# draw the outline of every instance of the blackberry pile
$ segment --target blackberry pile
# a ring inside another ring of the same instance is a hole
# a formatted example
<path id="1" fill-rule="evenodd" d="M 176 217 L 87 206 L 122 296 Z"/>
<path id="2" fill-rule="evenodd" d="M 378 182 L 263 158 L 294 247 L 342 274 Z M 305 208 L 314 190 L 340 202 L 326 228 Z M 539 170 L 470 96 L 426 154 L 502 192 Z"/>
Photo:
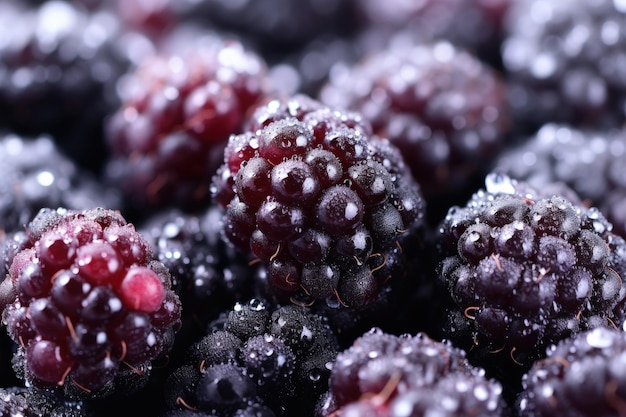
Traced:
<path id="1" fill-rule="evenodd" d="M 616 416 L 626 414 L 622 343 L 626 326 L 626 206 L 624 65 L 626 1 L 617 0 L 0 0 L 0 415 L 31 417 L 135 417 L 139 408 L 145 417 L 469 417 Z"/>

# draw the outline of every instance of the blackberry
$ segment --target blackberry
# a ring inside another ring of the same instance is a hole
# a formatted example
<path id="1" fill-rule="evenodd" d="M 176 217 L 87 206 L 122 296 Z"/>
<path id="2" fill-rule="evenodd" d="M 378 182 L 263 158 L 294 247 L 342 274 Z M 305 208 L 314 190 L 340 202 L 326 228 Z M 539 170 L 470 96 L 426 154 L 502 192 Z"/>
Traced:
<path id="1" fill-rule="evenodd" d="M 84 168 L 99 172 L 107 157 L 102 131 L 104 116 L 116 106 L 115 96 L 111 94 L 115 80 L 126 70 L 131 61 L 131 52 L 136 55 L 134 36 L 123 32 L 116 16 L 104 10 L 90 11 L 73 2 L 57 0 L 44 2 L 37 6 L 28 7 L 18 2 L 4 1 L 0 7 L 0 38 L 4 39 L 0 47 L 0 128 L 24 135 L 50 134 L 59 144 L 61 149 Z"/>
<path id="2" fill-rule="evenodd" d="M 139 227 L 139 231 L 149 243 L 158 260 L 166 266 L 172 275 L 172 288 L 179 296 L 183 306 L 182 317 L 183 328 L 177 333 L 176 342 L 184 344 L 204 334 L 206 324 L 218 317 L 220 313 L 230 309 L 235 302 L 250 299 L 253 295 L 253 277 L 254 269 L 248 265 L 249 259 L 223 240 L 222 233 L 221 210 L 215 206 L 211 206 L 199 215 L 186 214 L 177 209 L 168 210 L 156 214 L 146 219 Z"/>
<path id="3" fill-rule="evenodd" d="M 431 0 L 416 2 L 410 2 L 399 0 L 382 3 L 375 0 L 356 0 L 355 5 L 364 30 L 375 30 L 375 34 L 384 39 L 400 31 L 410 32 L 414 38 L 422 41 L 447 40 L 461 47 L 475 51 L 481 58 L 495 65 L 500 65 L 500 54 L 499 49 L 503 34 L 503 23 L 504 17 L 512 2 L 508 0 Z"/>
<path id="4" fill-rule="evenodd" d="M 16 387 L 11 387 L 7 388 L 0 388 L 0 415 L 13 417 L 22 416 L 30 417 L 33 416 L 62 417 L 92 417 L 96 416 L 95 410 L 88 404 L 84 402 L 65 399 L 45 390 L 39 390 L 34 388 Z"/>
<path id="5" fill-rule="evenodd" d="M 619 2 L 605 1 L 593 2 L 578 0 L 565 3 L 558 0 L 521 0 L 513 2 L 506 17 L 506 33 L 502 49 L 503 64 L 507 74 L 510 103 L 519 129 L 528 133 L 549 122 L 566 123 L 576 126 L 619 126 L 623 123 L 626 95 L 625 73 L 622 64 L 626 42 L 620 35 L 620 28 L 626 24 L 625 7 Z"/>
<path id="6" fill-rule="evenodd" d="M 566 124 L 548 123 L 521 143 L 507 150 L 496 158 L 493 169 L 530 184 L 539 189 L 549 183 L 560 182 L 566 184 L 580 196 L 586 205 L 598 207 L 613 225 L 613 232 L 626 237 L 626 211 L 623 207 L 623 202 L 626 195 L 626 177 L 624 173 L 626 158 L 626 132 L 624 128 L 603 130 L 595 128 L 576 128 Z"/>
<path id="7" fill-rule="evenodd" d="M 400 38 L 387 48 L 367 55 L 354 65 L 336 67 L 331 70 L 330 79 L 320 92 L 321 101 L 331 106 L 361 112 L 364 118 L 372 123 L 374 133 L 387 138 L 399 149 L 428 201 L 445 196 L 452 197 L 471 186 L 473 180 L 483 176 L 486 165 L 502 147 L 509 130 L 509 110 L 507 106 L 504 83 L 498 74 L 470 53 L 444 41 L 433 43 L 418 43 Z"/>
<path id="8" fill-rule="evenodd" d="M 424 206 L 419 186 L 414 180 L 396 148 L 389 141 L 369 135 L 369 125 L 356 114 L 331 109 L 306 96 L 295 96 L 284 100 L 276 99 L 257 109 L 248 122 L 248 132 L 231 137 L 224 153 L 224 163 L 214 178 L 213 191 L 216 201 L 225 209 L 224 222 L 225 234 L 231 242 L 245 252 L 251 252 L 267 266 L 268 292 L 280 301 L 290 299 L 301 304 L 311 304 L 320 299 L 338 307 L 361 308 L 373 301 L 391 276 L 390 270 L 403 271 L 398 245 L 419 229 L 423 222 Z"/>
<path id="9" fill-rule="evenodd" d="M 210 198 L 208 190 L 211 177 L 221 162 L 223 151 L 230 134 L 240 132 L 244 115 L 270 88 L 263 59 L 245 48 L 240 42 L 233 39 L 224 39 L 213 33 L 204 31 L 191 45 L 173 52 L 161 52 L 143 61 L 120 79 L 118 91 L 122 104 L 107 122 L 107 144 L 112 154 L 105 171 L 106 182 L 118 185 L 129 201 L 131 208 L 139 212 L 176 205 L 180 208 L 193 209 L 205 206 Z"/>
<path id="10" fill-rule="evenodd" d="M 104 207 L 119 208 L 121 204 L 120 195 L 112 188 L 103 186 L 99 183 L 98 178 L 79 166 L 60 151 L 56 142 L 48 136 L 29 137 L 25 138 L 15 134 L 0 135 L 0 223 L 4 232 L 8 233 L 23 230 L 24 226 L 34 217 L 41 208 L 50 207 L 66 207 L 70 209 L 86 209 L 100 206 Z"/>
<path id="11" fill-rule="evenodd" d="M 312 313 L 307 309 L 294 305 L 270 307 L 268 303 L 257 299 L 252 299 L 247 303 L 237 303 L 231 310 L 209 327 L 209 333 L 189 349 L 187 362 L 174 371 L 166 383 L 166 401 L 171 409 L 189 409 L 216 413 L 223 416 L 238 416 L 250 407 L 266 410 L 264 416 L 310 415 L 319 396 L 328 389 L 328 379 L 330 368 L 338 349 L 335 337 L 324 317 Z"/>
<path id="12" fill-rule="evenodd" d="M 616 308 L 622 304 L 625 291 L 619 272 L 624 270 L 624 240 L 611 232 L 611 225 L 596 208 L 586 209 L 559 195 L 544 195 L 503 175 L 489 175 L 484 189 L 479 190 L 464 207 L 456 206 L 450 209 L 440 229 L 439 245 L 443 256 L 439 266 L 439 279 L 456 304 L 449 311 L 450 321 L 446 336 L 471 350 L 471 359 L 491 371 L 518 376 L 544 354 L 546 347 L 583 330 L 610 324 L 622 318 Z"/>
<path id="13" fill-rule="evenodd" d="M 483 370 L 470 365 L 465 356 L 465 352 L 446 341 L 435 341 L 424 333 L 397 335 L 387 334 L 376 327 L 355 340 L 352 346 L 338 354 L 331 371 L 329 395 L 322 400 L 315 411 L 317 416 L 341 416 L 396 417 L 414 415 L 462 416 L 466 415 L 505 416 L 506 407 L 501 396 L 502 388 L 498 382 L 487 379 Z"/>
<path id="14" fill-rule="evenodd" d="M 626 335 L 622 329 L 600 327 L 579 334 L 569 339 L 564 340 L 548 349 L 546 358 L 535 363 L 531 369 L 524 377 L 524 389 L 519 398 L 518 405 L 520 415 L 532 417 L 548 416 L 555 417 L 565 416 L 572 417 L 619 415 L 624 404 L 626 383 L 623 372 L 626 355 Z"/>
<path id="15" fill-rule="evenodd" d="M 101 398 L 120 393 L 130 393 L 140 388 L 149 377 L 153 361 L 167 354 L 173 342 L 175 329 L 180 323 L 180 304 L 177 296 L 170 288 L 170 275 L 164 265 L 154 259 L 147 242 L 118 212 L 100 208 L 80 211 L 60 209 L 41 209 L 26 229 L 28 240 L 23 249 L 14 256 L 6 280 L 11 280 L 16 294 L 15 299 L 3 309 L 3 323 L 12 339 L 21 346 L 13 360 L 16 373 L 30 385 L 50 389 L 57 387 L 69 398 Z"/>

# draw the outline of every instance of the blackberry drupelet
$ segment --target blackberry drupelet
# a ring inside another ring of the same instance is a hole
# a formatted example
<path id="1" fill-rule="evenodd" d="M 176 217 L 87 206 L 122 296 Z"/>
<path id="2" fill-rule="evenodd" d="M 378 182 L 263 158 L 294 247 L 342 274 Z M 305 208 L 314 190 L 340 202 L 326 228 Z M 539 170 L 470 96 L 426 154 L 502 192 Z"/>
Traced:
<path id="1" fill-rule="evenodd" d="M 186 356 L 186 362 L 172 373 L 166 383 L 166 401 L 171 409 L 191 409 L 230 417 L 239 415 L 251 407 L 279 416 L 310 415 L 319 396 L 327 390 L 331 364 L 335 358 L 338 348 L 336 339 L 324 317 L 314 314 L 307 309 L 294 305 L 270 307 L 268 303 L 256 298 L 246 303 L 237 303 L 231 310 L 210 326 L 207 335 L 192 346 Z"/>
<path id="2" fill-rule="evenodd" d="M 504 175 L 487 175 L 485 189 L 479 190 L 465 206 L 452 207 L 441 226 L 439 241 L 442 258 L 439 268 L 440 283 L 447 289 L 456 305 L 449 310 L 450 321 L 445 336 L 470 349 L 470 359 L 503 378 L 513 378 L 510 388 L 517 386 L 514 380 L 536 360 L 544 356 L 546 347 L 581 331 L 617 322 L 623 318 L 618 306 L 623 304 L 625 289 L 619 272 L 624 271 L 626 247 L 623 239 L 611 232 L 611 225 L 596 208 L 586 209 L 560 195 L 546 195 L 532 190 L 527 184 L 519 183 Z"/>
<path id="3" fill-rule="evenodd" d="M 516 121 L 516 130 L 531 133 L 545 123 L 567 123 L 578 127 L 621 126 L 625 115 L 626 94 L 625 73 L 623 62 L 626 49 L 626 39 L 619 33 L 626 23 L 623 3 L 616 1 L 594 1 L 579 0 L 564 2 L 557 0 L 517 0 L 511 6 L 505 20 L 505 36 L 502 49 L 503 64 L 507 77 L 510 102 Z"/>
<path id="4" fill-rule="evenodd" d="M 123 31 L 117 16 L 104 10 L 88 11 L 75 2 L 56 0 L 44 2 L 37 6 L 28 7 L 19 2 L 5 1 L 0 5 L 0 38 L 4 40 L 0 46 L 0 128 L 24 135 L 50 134 L 59 144 L 61 149 L 84 168 L 99 172 L 107 157 L 102 131 L 104 116 L 117 105 L 113 91 L 114 83 L 130 64 L 137 51 L 131 47 L 135 44 L 134 36 Z"/>
<path id="5" fill-rule="evenodd" d="M 626 128 L 601 130 L 596 128 L 576 128 L 564 124 L 550 123 L 541 127 L 536 134 L 532 135 L 522 142 L 508 149 L 496 158 L 493 170 L 504 173 L 519 180 L 526 182 L 539 189 L 549 183 L 560 182 L 566 184 L 580 196 L 586 205 L 598 207 L 613 225 L 613 232 L 621 235 L 626 236 L 626 178 Z"/>
<path id="6" fill-rule="evenodd" d="M 191 43 L 180 49 L 163 51 L 143 61 L 120 79 L 118 91 L 122 104 L 107 122 L 107 144 L 113 156 L 107 163 L 105 175 L 108 182 L 119 186 L 133 210 L 140 212 L 151 211 L 173 205 L 186 210 L 201 208 L 208 203 L 210 196 L 208 190 L 212 175 L 220 164 L 229 135 L 240 132 L 245 113 L 270 90 L 264 59 L 242 46 L 238 40 L 222 38 L 212 32 L 203 31 L 194 39 L 186 39 Z M 180 44 L 179 39 L 170 41 L 175 46 Z"/>
<path id="7" fill-rule="evenodd" d="M 231 309 L 235 302 L 250 299 L 254 293 L 254 268 L 248 264 L 249 259 L 222 238 L 221 210 L 213 205 L 198 215 L 186 214 L 177 209 L 168 210 L 156 214 L 146 219 L 139 227 L 139 231 L 149 243 L 158 260 L 166 266 L 172 275 L 172 289 L 178 294 L 183 306 L 182 317 L 183 326 L 176 336 L 176 344 L 183 347 L 204 335 L 207 324 L 218 317 L 221 312 Z"/>
<path id="8" fill-rule="evenodd" d="M 177 296 L 170 288 L 170 275 L 164 265 L 154 259 L 148 243 L 118 212 L 100 208 L 80 211 L 61 209 L 42 209 L 26 229 L 28 240 L 23 249 L 14 256 L 5 280 L 10 280 L 16 294 L 14 300 L 3 309 L 3 322 L 9 335 L 20 347 L 13 359 L 15 372 L 31 386 L 60 390 L 67 398 L 90 399 L 131 393 L 141 388 L 149 377 L 153 361 L 167 354 L 173 343 L 175 328 L 180 325 L 180 304 Z"/>
<path id="9" fill-rule="evenodd" d="M 576 335 L 572 338 L 566 339 L 548 349 L 546 358 L 535 363 L 523 380 L 524 389 L 520 396 L 517 404 L 520 415 L 531 417 L 567 417 L 616 416 L 623 412 L 623 405 L 626 400 L 626 380 L 623 372 L 626 362 L 626 333 L 621 329 L 600 327 Z"/>
<path id="10" fill-rule="evenodd" d="M 78 165 L 59 150 L 59 146 L 49 136 L 23 137 L 13 134 L 0 135 L 0 222 L 2 230 L 7 233 L 21 231 L 43 207 L 64 207 L 77 210 L 99 207 L 121 208 L 121 199 L 119 193 L 113 188 L 102 185 L 96 176 Z"/>
<path id="11" fill-rule="evenodd" d="M 424 333 L 397 335 L 387 334 L 376 327 L 355 340 L 351 347 L 338 354 L 331 371 L 329 394 L 318 404 L 315 415 L 319 417 L 354 417 L 358 416 L 377 417 L 425 416 L 434 415 L 447 417 L 472 415 L 489 416 L 505 416 L 507 409 L 501 396 L 502 388 L 498 382 L 486 378 L 483 370 L 470 365 L 465 356 L 465 352 L 446 341 L 435 341 Z"/>
<path id="12" fill-rule="evenodd" d="M 418 43 L 401 37 L 386 49 L 369 54 L 352 66 L 338 66 L 331 71 L 330 79 L 320 92 L 320 99 L 330 106 L 360 112 L 364 118 L 372 123 L 374 133 L 387 138 L 398 147 L 429 202 L 442 197 L 447 208 L 452 200 L 485 174 L 486 165 L 503 146 L 510 127 L 509 111 L 506 101 L 505 86 L 499 75 L 470 53 L 444 41 L 433 43 Z"/>
<path id="13" fill-rule="evenodd" d="M 400 246 L 404 240 L 412 237 L 422 226 L 425 209 L 420 190 L 397 149 L 388 141 L 369 134 L 369 125 L 357 114 L 333 110 L 306 96 L 296 96 L 288 99 L 275 99 L 256 109 L 247 125 L 247 133 L 231 136 L 224 153 L 224 163 L 215 177 L 212 191 L 216 201 L 225 208 L 224 221 L 225 234 L 232 243 L 247 253 L 251 252 L 267 266 L 268 293 L 282 301 L 290 300 L 309 305 L 324 299 L 331 305 L 358 310 L 372 302 L 396 273 L 405 271 Z"/>

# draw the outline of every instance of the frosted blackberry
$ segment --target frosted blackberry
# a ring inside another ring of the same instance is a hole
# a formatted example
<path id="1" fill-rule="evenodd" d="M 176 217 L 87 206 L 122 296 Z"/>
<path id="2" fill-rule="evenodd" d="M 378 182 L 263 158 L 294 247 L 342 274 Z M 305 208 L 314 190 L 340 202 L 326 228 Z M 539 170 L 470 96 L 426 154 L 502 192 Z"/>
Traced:
<path id="1" fill-rule="evenodd" d="M 106 178 L 109 183 L 118 185 L 135 210 L 141 211 L 175 205 L 188 209 L 203 207 L 210 200 L 208 190 L 211 177 L 222 161 L 223 151 L 229 135 L 240 132 L 243 119 L 248 109 L 267 93 L 269 86 L 264 60 L 237 41 L 224 39 L 213 33 L 205 31 L 197 34 L 199 38 L 185 40 L 192 43 L 174 51 L 168 50 L 144 60 L 119 80 L 118 89 L 122 104 L 107 122 L 107 144 L 113 156 L 106 166 Z M 170 42 L 178 46 L 179 38 Z"/>
<path id="2" fill-rule="evenodd" d="M 536 134 L 532 135 L 521 143 L 502 153 L 495 161 L 494 170 L 531 184 L 536 188 L 540 188 L 551 182 L 561 182 L 573 189 L 587 205 L 598 207 L 612 224 L 614 233 L 626 236 L 626 209 L 623 202 L 626 195 L 626 177 L 624 173 L 626 158 L 626 132 L 623 128 L 604 130 L 593 128 L 576 128 L 563 124 L 550 123 L 541 127 Z"/>
<path id="3" fill-rule="evenodd" d="M 44 207 L 66 207 L 70 209 L 86 209 L 100 206 L 104 207 L 119 208 L 121 204 L 120 195 L 113 189 L 102 186 L 92 174 L 78 165 L 59 150 L 58 145 L 48 136 L 29 137 L 25 138 L 14 134 L 0 135 L 0 223 L 4 232 L 14 232 L 20 230 Z"/>
<path id="4" fill-rule="evenodd" d="M 510 5 L 510 0 L 443 0 L 409 1 L 395 0 L 383 3 L 375 0 L 356 0 L 355 4 L 365 30 L 374 29 L 377 36 L 384 38 L 394 34 L 401 30 L 409 33 L 417 39 L 428 41 L 435 39 L 444 39 L 462 47 L 477 51 L 480 57 L 496 65 L 500 63 L 499 54 L 499 49 L 502 38 L 502 27 L 504 16 Z"/>
<path id="5" fill-rule="evenodd" d="M 439 274 L 441 282 L 451 295 L 457 306 L 450 311 L 451 322 L 447 331 L 449 336 L 472 349 L 472 358 L 486 366 L 507 367 L 507 363 L 520 372 L 544 355 L 546 347 L 583 330 L 613 324 L 622 318 L 614 309 L 623 303 L 624 287 L 619 272 L 624 270 L 624 240 L 611 232 L 611 225 L 596 208 L 586 209 L 560 195 L 547 196 L 520 185 L 506 176 L 491 175 L 486 178 L 486 189 L 479 190 L 464 207 L 451 207 L 440 229 L 440 243 L 444 258 L 440 263 Z"/>
<path id="6" fill-rule="evenodd" d="M 600 327 L 579 334 L 548 349 L 546 358 L 535 363 L 523 380 L 524 389 L 519 398 L 518 407 L 520 415 L 532 417 L 549 416 L 553 417 L 570 416 L 582 417 L 589 416 L 606 416 L 617 415 L 621 412 L 626 396 L 625 392 L 626 382 L 623 371 L 626 358 L 626 335 L 622 329 Z"/>
<path id="7" fill-rule="evenodd" d="M 251 252 L 267 266 L 267 280 L 271 295 L 309 305 L 322 298 L 337 307 L 360 308 L 373 301 L 391 276 L 386 266 L 396 265 L 402 271 L 402 263 L 398 263 L 394 252 L 406 237 L 418 230 L 423 223 L 424 205 L 418 184 L 414 180 L 396 148 L 388 141 L 369 135 L 369 125 L 357 114 L 335 111 L 303 95 L 283 100 L 274 100 L 256 110 L 248 123 L 248 132 L 231 137 L 224 153 L 224 163 L 214 180 L 213 191 L 216 201 L 225 208 L 224 222 L 225 233 L 229 240 L 245 252 Z"/>
<path id="8" fill-rule="evenodd" d="M 260 415 L 288 416 L 293 415 L 310 415 L 319 396 L 328 389 L 328 376 L 338 348 L 335 337 L 324 317 L 312 313 L 307 309 L 293 305 L 270 308 L 268 304 L 257 299 L 252 299 L 247 304 L 239 303 L 209 328 L 208 334 L 192 346 L 186 356 L 187 362 L 173 372 L 166 383 L 166 401 L 171 409 L 189 409 L 215 413 L 225 416 L 247 415 L 244 411 L 251 406 L 265 412 Z"/>
<path id="9" fill-rule="evenodd" d="M 504 84 L 499 75 L 471 54 L 444 41 L 433 43 L 418 43 L 401 39 L 383 50 L 367 55 L 352 66 L 338 66 L 331 71 L 330 80 L 321 90 L 320 99 L 330 106 L 361 112 L 364 118 L 372 123 L 374 134 L 388 138 L 399 149 L 428 201 L 436 197 L 451 196 L 467 188 L 478 177 L 484 175 L 485 166 L 502 146 L 509 129 L 509 111 L 506 101 Z"/>
<path id="10" fill-rule="evenodd" d="M 441 342 L 430 338 L 424 333 L 397 335 L 387 334 L 376 327 L 355 340 L 353 345 L 337 355 L 331 373 L 329 394 L 318 405 L 316 412 L 317 417 L 342 416 L 398 417 L 412 415 L 464 416 L 468 415 L 505 416 L 506 407 L 501 396 L 502 388 L 498 382 L 486 378 L 483 370 L 469 365 L 464 352 L 446 341 Z"/>
<path id="11" fill-rule="evenodd" d="M 128 52 L 134 43 L 132 35 L 125 35 L 116 16 L 104 10 L 88 11 L 75 3 L 57 0 L 44 2 L 40 5 L 29 7 L 19 2 L 4 1 L 0 7 L 0 36 L 3 40 L 0 50 L 0 126 L 20 134 L 28 135 L 51 134 L 67 154 L 84 168 L 99 171 L 107 156 L 102 133 L 103 119 L 116 105 L 115 97 L 112 93 L 115 80 L 125 71 L 132 59 Z"/>
<path id="12" fill-rule="evenodd" d="M 153 215 L 140 225 L 139 231 L 147 240 L 156 256 L 168 269 L 172 276 L 172 288 L 179 296 L 184 307 L 182 314 L 183 327 L 177 335 L 176 341 L 193 340 L 204 334 L 206 325 L 222 312 L 230 309 L 235 302 L 250 299 L 254 293 L 253 277 L 254 269 L 248 264 L 250 260 L 222 239 L 221 212 L 218 207 L 212 206 L 198 215 L 185 214 L 176 209 L 169 210 Z"/>
<path id="13" fill-rule="evenodd" d="M 565 3 L 558 0 L 520 0 L 513 3 L 506 17 L 506 33 L 502 51 L 503 62 L 507 75 L 511 106 L 519 128 L 530 132 L 547 122 L 563 122 L 578 126 L 619 126 L 623 122 L 626 96 L 625 73 L 622 63 L 626 41 L 620 34 L 620 30 L 626 23 L 623 3 L 612 1 L 591 2 L 580 0 Z"/>
<path id="14" fill-rule="evenodd" d="M 31 388 L 18 387 L 0 388 L 0 415 L 14 417 L 21 416 L 38 416 L 61 417 L 95 417 L 97 415 L 93 407 L 84 402 L 64 399 L 50 392 L 30 387 Z"/>
<path id="15" fill-rule="evenodd" d="M 99 398 L 121 393 L 127 394 L 140 389 L 150 375 L 152 361 L 167 354 L 172 345 L 175 330 L 180 324 L 180 304 L 177 296 L 170 288 L 170 275 L 164 265 L 154 259 L 148 244 L 118 212 L 104 209 L 69 210 L 42 209 L 26 229 L 28 240 L 24 248 L 14 256 L 6 279 L 12 283 L 16 296 L 3 310 L 3 322 L 9 335 L 20 347 L 13 360 L 16 374 L 32 386 L 52 389 L 58 387 L 69 398 Z"/>

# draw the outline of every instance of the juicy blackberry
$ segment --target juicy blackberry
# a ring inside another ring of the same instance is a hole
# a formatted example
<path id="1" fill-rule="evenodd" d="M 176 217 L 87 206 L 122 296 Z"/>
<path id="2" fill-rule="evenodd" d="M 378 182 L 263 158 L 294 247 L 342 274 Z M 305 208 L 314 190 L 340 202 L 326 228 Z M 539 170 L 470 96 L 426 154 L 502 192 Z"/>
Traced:
<path id="1" fill-rule="evenodd" d="M 316 410 L 317 417 L 339 416 L 344 417 L 366 416 L 373 417 L 428 416 L 433 415 L 450 417 L 471 415 L 490 416 L 505 416 L 506 408 L 501 396 L 502 388 L 498 382 L 486 378 L 483 370 L 470 365 L 461 349 L 456 348 L 446 341 L 435 341 L 422 332 L 415 335 L 404 334 L 400 336 L 387 334 L 376 327 L 356 339 L 351 347 L 338 354 L 331 372 L 329 395 L 325 397 Z"/>
<path id="2" fill-rule="evenodd" d="M 61 153 L 56 143 L 49 136 L 40 136 L 32 138 L 26 138 L 13 134 L 0 135 L 0 223 L 3 231 L 7 233 L 22 230 L 27 223 L 31 221 L 41 208 L 50 207 L 66 207 L 70 209 L 86 209 L 100 206 L 104 207 L 119 208 L 121 202 L 120 197 L 114 189 L 102 186 L 94 176 Z"/>
<path id="3" fill-rule="evenodd" d="M 358 114 L 336 111 L 302 95 L 283 100 L 273 100 L 256 110 L 248 123 L 248 132 L 231 137 L 224 153 L 224 162 L 214 180 L 213 191 L 216 201 L 226 209 L 224 217 L 225 233 L 230 241 L 244 251 L 251 252 L 267 266 L 267 277 L 270 295 L 308 305 L 322 298 L 332 305 L 358 309 L 374 300 L 394 271 L 403 271 L 398 244 L 414 234 L 423 222 L 424 205 L 418 184 L 414 180 L 396 148 L 388 141 L 369 135 L 369 126 Z"/>
<path id="4" fill-rule="evenodd" d="M 12 282 L 17 297 L 3 310 L 3 322 L 10 336 L 20 347 L 13 360 L 15 372 L 30 385 L 50 389 L 58 386 L 68 398 L 98 398 L 121 393 L 127 394 L 140 388 L 150 375 L 152 361 L 167 354 L 173 342 L 175 327 L 179 325 L 180 309 L 178 297 L 170 288 L 170 275 L 164 265 L 154 259 L 148 244 L 118 212 L 104 209 L 68 210 L 60 209 L 42 209 L 26 229 L 28 240 L 25 246 L 13 259 L 6 279 Z"/>
<path id="5" fill-rule="evenodd" d="M 499 75 L 471 54 L 444 41 L 433 43 L 419 43 L 400 39 L 383 50 L 369 54 L 352 66 L 338 66 L 331 71 L 330 80 L 322 89 L 320 95 L 322 101 L 331 106 L 361 112 L 364 118 L 372 123 L 374 134 L 388 138 L 399 149 L 428 200 L 444 196 L 452 196 L 470 186 L 473 180 L 485 174 L 485 166 L 502 146 L 509 129 L 509 112 L 506 101 L 504 84 Z"/>
<path id="6" fill-rule="evenodd" d="M 524 390 L 519 398 L 518 405 L 520 415 L 531 417 L 572 417 L 615 416 L 622 412 L 626 394 L 626 381 L 623 371 L 626 359 L 626 335 L 622 329 L 606 328 L 601 327 L 581 333 L 550 348 L 545 359 L 537 362 L 523 378 Z"/>
<path id="7" fill-rule="evenodd" d="M 245 112 L 268 92 L 269 86 L 264 60 L 235 40 L 223 39 L 211 32 L 205 32 L 188 47 L 171 52 L 163 52 L 144 60 L 120 79 L 118 91 L 122 104 L 107 122 L 107 144 L 113 156 L 106 166 L 106 178 L 109 183 L 118 185 L 134 210 L 143 211 L 176 204 L 180 208 L 196 208 L 204 206 L 210 198 L 208 190 L 211 177 L 221 162 L 224 148 L 230 134 L 240 132 Z"/>
<path id="8" fill-rule="evenodd" d="M 147 240 L 156 256 L 168 269 L 172 276 L 172 289 L 178 294 L 183 306 L 182 317 L 183 328 L 178 332 L 176 340 L 177 344 L 183 339 L 193 340 L 204 334 L 206 325 L 222 312 L 230 309 L 235 302 L 250 299 L 254 293 L 253 270 L 248 264 L 249 259 L 223 240 L 222 233 L 221 211 L 217 206 L 212 206 L 199 215 L 186 214 L 177 209 L 169 210 L 153 215 L 140 225 L 139 231 Z"/>
<path id="9" fill-rule="evenodd" d="M 186 356 L 187 362 L 172 373 L 166 384 L 166 401 L 171 409 L 189 409 L 216 413 L 222 416 L 237 416 L 250 406 L 273 413 L 259 414 L 281 416 L 298 415 L 302 416 L 311 415 L 315 404 L 320 395 L 328 389 L 328 376 L 338 348 L 335 337 L 324 317 L 312 313 L 305 308 L 293 305 L 270 308 L 268 303 L 253 298 L 247 304 L 237 303 L 234 308 L 211 326 L 207 335 L 192 346 Z"/>
<path id="10" fill-rule="evenodd" d="M 386 2 L 382 2 L 375 0 L 356 0 L 355 4 L 365 29 L 375 29 L 377 36 L 384 34 L 394 34 L 400 30 L 410 32 L 415 38 L 427 41 L 432 40 L 447 40 L 459 46 L 476 51 L 480 57 L 495 64 L 499 64 L 499 48 L 503 33 L 502 28 L 504 16 L 510 6 L 511 0 L 436 0 L 414 1 L 394 0 Z"/>
<path id="11" fill-rule="evenodd" d="M 511 107 L 516 119 L 518 128 L 527 132 L 535 129 L 548 122 L 567 123 L 577 126 L 620 126 L 625 116 L 626 92 L 626 74 L 622 63 L 626 47 L 626 40 L 619 33 L 626 23 L 625 5 L 618 1 L 595 1 L 577 0 L 565 2 L 558 0 L 518 0 L 513 3 L 506 17 L 506 34 L 502 50 L 503 64 L 508 76 L 508 84 Z"/>
<path id="12" fill-rule="evenodd" d="M 450 311 L 450 323 L 446 333 L 448 337 L 471 349 L 471 359 L 490 369 L 510 369 L 523 371 L 544 354 L 546 347 L 583 330 L 613 323 L 621 319 L 619 312 L 614 311 L 623 301 L 625 290 L 619 272 L 624 271 L 626 258 L 624 240 L 611 232 L 611 225 L 596 208 L 586 209 L 559 195 L 545 195 L 531 190 L 504 176 L 491 175 L 486 178 L 486 188 L 478 191 L 464 207 L 457 206 L 450 209 L 440 229 L 439 245 L 443 255 L 439 270 L 439 278 L 456 304 Z"/>
<path id="13" fill-rule="evenodd" d="M 517 145 L 502 153 L 495 161 L 494 170 L 526 182 L 539 189 L 549 183 L 561 182 L 573 189 L 587 205 L 598 207 L 613 225 L 613 232 L 626 237 L 626 210 L 624 203 L 626 196 L 626 128 L 603 130 L 591 128 L 576 128 L 562 124 L 550 123 L 541 127 L 536 133 Z"/>
<path id="14" fill-rule="evenodd" d="M 45 2 L 37 6 L 27 7 L 19 2 L 3 1 L 0 7 L 0 38 L 4 40 L 0 45 L 0 128 L 26 135 L 51 134 L 66 154 L 84 167 L 98 172 L 107 155 L 102 133 L 104 117 L 116 104 L 112 86 L 115 81 L 126 69 L 131 59 L 127 53 L 133 43 L 131 36 L 123 33 L 116 16 L 105 11 L 87 11 L 77 4 L 69 1 L 54 0 Z"/>

